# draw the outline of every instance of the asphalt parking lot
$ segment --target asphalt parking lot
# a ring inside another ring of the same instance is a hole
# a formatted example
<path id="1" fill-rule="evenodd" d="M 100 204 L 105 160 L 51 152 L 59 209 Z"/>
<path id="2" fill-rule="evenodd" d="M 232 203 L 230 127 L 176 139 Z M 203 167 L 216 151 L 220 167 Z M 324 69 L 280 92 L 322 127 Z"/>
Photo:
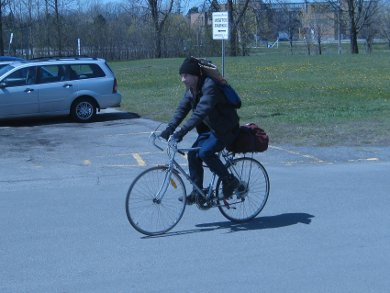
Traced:
<path id="1" fill-rule="evenodd" d="M 252 222 L 240 225 L 229 223 L 217 210 L 201 211 L 192 206 L 187 208 L 182 221 L 169 233 L 161 237 L 145 237 L 132 229 L 126 218 L 124 204 L 127 189 L 132 179 L 144 168 L 165 162 L 166 156 L 148 143 L 148 135 L 160 124 L 131 113 L 108 111 L 99 115 L 97 123 L 77 124 L 61 118 L 0 123 L 0 232 L 0 292 L 282 292 L 387 292 L 390 285 L 387 275 L 390 270 L 390 233 L 389 229 L 390 147 L 343 147 L 321 148 L 271 145 L 269 150 L 256 156 L 265 166 L 270 176 L 271 184 L 270 198 L 263 212 Z M 189 143 L 195 135 L 191 132 L 184 143 Z"/>
<path id="2" fill-rule="evenodd" d="M 94 173 L 104 175 L 119 172 L 125 169 L 135 169 L 164 162 L 165 156 L 148 142 L 148 135 L 161 123 L 140 118 L 135 114 L 108 110 L 98 116 L 97 122 L 88 124 L 77 124 L 62 118 L 20 121 L 6 121 L 0 122 L 0 151 L 3 155 L 2 162 L 2 168 L 6 166 L 7 172 L 2 174 L 1 182 L 32 181 L 39 178 L 54 177 L 58 173 L 58 178 L 73 177 L 86 171 L 90 174 Z M 304 147 L 272 145 L 272 136 L 271 145 L 267 151 L 256 155 L 256 158 L 266 165 L 279 166 L 292 166 L 305 164 L 322 165 L 361 162 L 390 162 L 390 147 L 359 146 L 355 147 Z M 194 137 L 195 133 L 190 133 L 183 143 L 189 145 Z"/>

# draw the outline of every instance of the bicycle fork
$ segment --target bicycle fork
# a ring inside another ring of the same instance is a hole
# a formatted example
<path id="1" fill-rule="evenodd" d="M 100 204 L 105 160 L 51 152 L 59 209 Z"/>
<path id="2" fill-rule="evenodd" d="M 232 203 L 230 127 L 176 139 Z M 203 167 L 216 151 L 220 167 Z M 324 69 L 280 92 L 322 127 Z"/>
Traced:
<path id="1" fill-rule="evenodd" d="M 156 195 L 153 198 L 153 202 L 159 204 L 160 204 L 168 188 L 169 184 L 174 184 L 174 182 L 172 183 L 173 180 L 171 178 L 172 173 L 172 169 L 168 168 L 165 173 L 164 179 L 163 183 L 160 188 Z"/>

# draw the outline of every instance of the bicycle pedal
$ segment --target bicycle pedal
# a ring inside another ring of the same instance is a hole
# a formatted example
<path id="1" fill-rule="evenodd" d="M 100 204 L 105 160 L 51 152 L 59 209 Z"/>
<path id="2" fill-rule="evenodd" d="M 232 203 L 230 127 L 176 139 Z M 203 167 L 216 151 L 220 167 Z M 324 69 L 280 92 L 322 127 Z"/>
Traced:
<path id="1" fill-rule="evenodd" d="M 240 184 L 238 188 L 235 190 L 239 193 L 242 193 L 246 191 L 246 186 L 242 184 Z"/>

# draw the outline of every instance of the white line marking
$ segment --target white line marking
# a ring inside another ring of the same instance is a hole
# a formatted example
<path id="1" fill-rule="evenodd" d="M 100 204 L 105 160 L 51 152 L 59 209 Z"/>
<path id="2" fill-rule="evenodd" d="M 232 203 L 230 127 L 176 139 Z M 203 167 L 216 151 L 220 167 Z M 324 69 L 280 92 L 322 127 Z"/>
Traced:
<path id="1" fill-rule="evenodd" d="M 104 135 L 105 137 L 120 136 L 138 135 L 143 135 L 147 134 L 149 135 L 151 134 L 150 130 L 149 132 L 136 132 L 122 133 L 112 134 Z"/>
<path id="2" fill-rule="evenodd" d="M 95 156 L 99 158 L 100 157 L 105 157 L 103 158 L 109 157 L 113 157 L 130 156 L 130 155 L 134 156 L 134 153 L 116 153 L 118 154 L 105 155 L 101 155 Z M 141 155 L 145 155 L 154 154 L 161 153 L 159 152 L 138 152 L 137 154 Z"/>
<path id="3" fill-rule="evenodd" d="M 364 158 L 362 159 L 348 160 L 349 162 L 362 161 L 379 161 L 379 158 Z"/>
<path id="4" fill-rule="evenodd" d="M 272 146 L 268 146 L 271 148 L 282 151 L 292 154 L 304 157 L 315 161 L 319 163 L 325 163 L 325 161 L 321 159 L 311 155 L 299 153 L 299 152 L 288 150 L 280 147 Z"/>
<path id="5" fill-rule="evenodd" d="M 114 164 L 110 165 L 104 165 L 105 167 L 120 168 L 136 167 L 139 167 L 139 164 L 121 164 L 123 165 L 117 164 Z"/>

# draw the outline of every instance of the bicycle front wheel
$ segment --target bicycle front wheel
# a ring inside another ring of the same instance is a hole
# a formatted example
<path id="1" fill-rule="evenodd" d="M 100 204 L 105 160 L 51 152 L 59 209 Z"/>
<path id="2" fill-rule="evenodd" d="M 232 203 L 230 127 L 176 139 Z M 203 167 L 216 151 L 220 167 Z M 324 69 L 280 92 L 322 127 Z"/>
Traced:
<path id="1" fill-rule="evenodd" d="M 241 183 L 242 190 L 234 193 L 232 197 L 226 200 L 220 200 L 218 208 L 224 217 L 234 222 L 243 222 L 248 221 L 256 217 L 262 210 L 267 202 L 270 186 L 269 178 L 266 170 L 262 164 L 253 158 L 242 157 L 233 160 L 232 164 L 229 167 L 229 171 L 239 179 Z M 222 184 L 220 178 L 217 183 L 217 193 L 222 195 Z"/>
<path id="2" fill-rule="evenodd" d="M 184 183 L 181 178 L 176 172 L 172 172 L 165 192 L 161 192 L 168 173 L 168 168 L 164 166 L 156 166 L 144 171 L 136 177 L 129 188 L 126 199 L 126 209 L 127 217 L 131 225 L 138 231 L 143 234 L 152 236 L 165 233 L 173 228 L 180 220 L 183 215 L 185 208 L 185 200 L 180 201 L 179 197 L 185 198 L 186 193 Z"/>

